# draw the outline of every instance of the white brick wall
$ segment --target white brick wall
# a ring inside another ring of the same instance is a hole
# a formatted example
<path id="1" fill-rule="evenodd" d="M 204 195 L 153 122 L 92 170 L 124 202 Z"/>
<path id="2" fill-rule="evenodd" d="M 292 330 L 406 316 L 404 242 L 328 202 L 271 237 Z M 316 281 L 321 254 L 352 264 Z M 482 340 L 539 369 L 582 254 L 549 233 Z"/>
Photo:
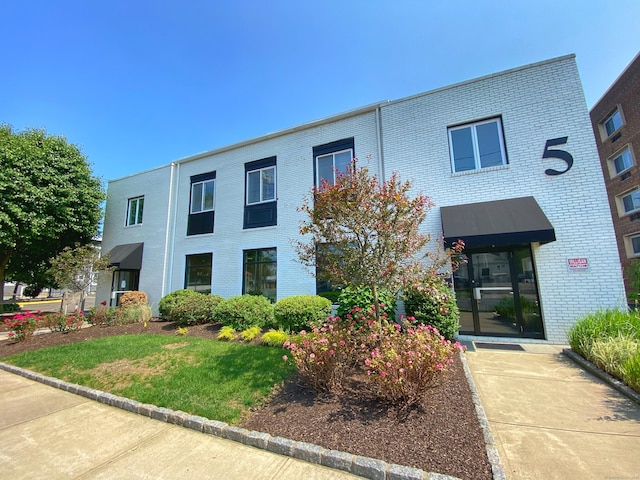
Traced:
<path id="1" fill-rule="evenodd" d="M 436 204 L 424 225 L 424 230 L 441 236 L 439 207 L 533 195 L 555 228 L 557 241 L 534 248 L 547 340 L 564 343 L 566 329 L 580 314 L 600 308 L 625 304 L 624 291 L 604 185 L 584 97 L 573 57 L 564 57 L 380 105 L 384 172 L 398 171 L 402 179 L 412 180 L 416 189 L 430 195 Z M 376 174 L 379 166 L 376 111 L 373 107 L 299 127 L 175 163 L 171 188 L 171 165 L 110 182 L 104 233 L 104 251 L 123 243 L 145 242 L 140 288 L 148 293 L 155 306 L 163 294 L 184 287 L 185 255 L 213 251 L 212 291 L 226 297 L 242 293 L 242 250 L 274 247 L 278 250 L 277 297 L 315 292 L 315 280 L 298 261 L 290 240 L 297 238 L 301 215 L 296 210 L 313 183 L 313 146 L 354 136 L 356 155 Z M 446 127 L 494 116 L 501 116 L 510 165 L 485 171 L 452 175 Z M 277 161 L 278 226 L 243 230 L 245 163 L 276 155 Z M 215 233 L 188 237 L 186 233 L 189 204 L 190 176 L 216 170 Z M 565 149 L 574 156 L 574 167 L 566 174 L 553 177 L 544 174 L 545 168 L 565 169 L 562 161 L 540 159 L 547 139 L 569 136 Z M 123 228 L 128 197 L 146 195 L 143 226 Z M 571 273 L 566 266 L 567 257 L 588 257 L 590 266 L 587 272 Z M 101 281 L 97 301 L 109 296 L 110 282 Z M 170 188 L 175 194 L 175 201 L 169 210 Z M 168 227 L 169 244 L 164 243 Z"/>

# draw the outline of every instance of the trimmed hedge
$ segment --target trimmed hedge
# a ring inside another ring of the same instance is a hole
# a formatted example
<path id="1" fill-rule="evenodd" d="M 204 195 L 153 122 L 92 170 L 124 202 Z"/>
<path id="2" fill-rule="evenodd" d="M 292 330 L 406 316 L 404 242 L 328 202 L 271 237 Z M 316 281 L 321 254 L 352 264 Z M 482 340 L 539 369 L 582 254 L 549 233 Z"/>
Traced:
<path id="1" fill-rule="evenodd" d="M 284 330 L 297 331 L 325 322 L 332 310 L 332 303 L 328 299 L 313 295 L 300 295 L 281 299 L 275 304 L 274 313 L 276 325 Z"/>
<path id="2" fill-rule="evenodd" d="M 212 294 L 207 294 L 197 293 L 194 295 L 187 295 L 182 297 L 171 309 L 169 315 L 170 319 L 181 326 L 188 326 L 213 322 L 215 309 L 219 303 L 223 301 L 223 297 Z"/>
<path id="3" fill-rule="evenodd" d="M 261 328 L 265 326 L 272 325 L 274 321 L 274 308 L 269 299 L 263 296 L 247 295 L 240 295 L 227 298 L 219 303 L 216 307 L 214 313 L 214 318 L 223 325 L 232 327 L 235 331 L 243 331 L 251 327 L 256 326 Z"/>
<path id="4" fill-rule="evenodd" d="M 177 290 L 166 295 L 160 300 L 158 306 L 160 318 L 164 320 L 171 320 L 171 310 L 183 300 L 184 298 L 195 295 L 198 295 L 198 293 L 192 290 L 182 289 L 184 290 Z"/>

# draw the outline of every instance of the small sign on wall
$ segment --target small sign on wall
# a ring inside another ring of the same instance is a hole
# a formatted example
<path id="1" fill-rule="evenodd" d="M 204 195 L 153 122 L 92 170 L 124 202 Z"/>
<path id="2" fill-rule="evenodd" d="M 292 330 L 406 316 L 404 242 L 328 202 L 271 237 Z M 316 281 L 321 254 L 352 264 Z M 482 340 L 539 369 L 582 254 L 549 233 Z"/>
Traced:
<path id="1" fill-rule="evenodd" d="M 569 271 L 575 272 L 582 271 L 586 271 L 588 268 L 588 258 L 584 257 L 578 257 L 574 258 L 568 258 L 567 263 Z"/>

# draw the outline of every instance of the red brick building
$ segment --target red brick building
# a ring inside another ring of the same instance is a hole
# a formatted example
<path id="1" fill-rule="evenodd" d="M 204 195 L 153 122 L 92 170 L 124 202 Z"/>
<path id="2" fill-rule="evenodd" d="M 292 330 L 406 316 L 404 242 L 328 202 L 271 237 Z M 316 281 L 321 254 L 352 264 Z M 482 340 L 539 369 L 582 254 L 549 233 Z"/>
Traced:
<path id="1" fill-rule="evenodd" d="M 627 271 L 633 259 L 640 258 L 640 54 L 638 54 L 593 107 L 590 111 L 590 115 L 607 189 L 621 263 L 625 276 L 625 284 L 630 302 L 633 298 Z"/>

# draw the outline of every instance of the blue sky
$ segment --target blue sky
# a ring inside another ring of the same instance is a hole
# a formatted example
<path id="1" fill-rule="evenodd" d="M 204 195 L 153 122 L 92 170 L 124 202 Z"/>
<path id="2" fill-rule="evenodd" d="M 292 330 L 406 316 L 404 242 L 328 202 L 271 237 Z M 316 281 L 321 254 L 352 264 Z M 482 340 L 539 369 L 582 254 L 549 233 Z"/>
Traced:
<path id="1" fill-rule="evenodd" d="M 575 52 L 588 106 L 592 106 L 638 52 L 640 45 L 640 4 L 639 0 L 432 1 L 426 0 L 220 1 L 170 1 L 4 0 L 0 2 L 0 121 L 20 130 L 29 127 L 45 128 L 50 134 L 60 134 L 81 147 L 96 175 L 106 181 L 162 165 L 174 160 L 384 100 L 392 100 L 499 71 Z"/>

